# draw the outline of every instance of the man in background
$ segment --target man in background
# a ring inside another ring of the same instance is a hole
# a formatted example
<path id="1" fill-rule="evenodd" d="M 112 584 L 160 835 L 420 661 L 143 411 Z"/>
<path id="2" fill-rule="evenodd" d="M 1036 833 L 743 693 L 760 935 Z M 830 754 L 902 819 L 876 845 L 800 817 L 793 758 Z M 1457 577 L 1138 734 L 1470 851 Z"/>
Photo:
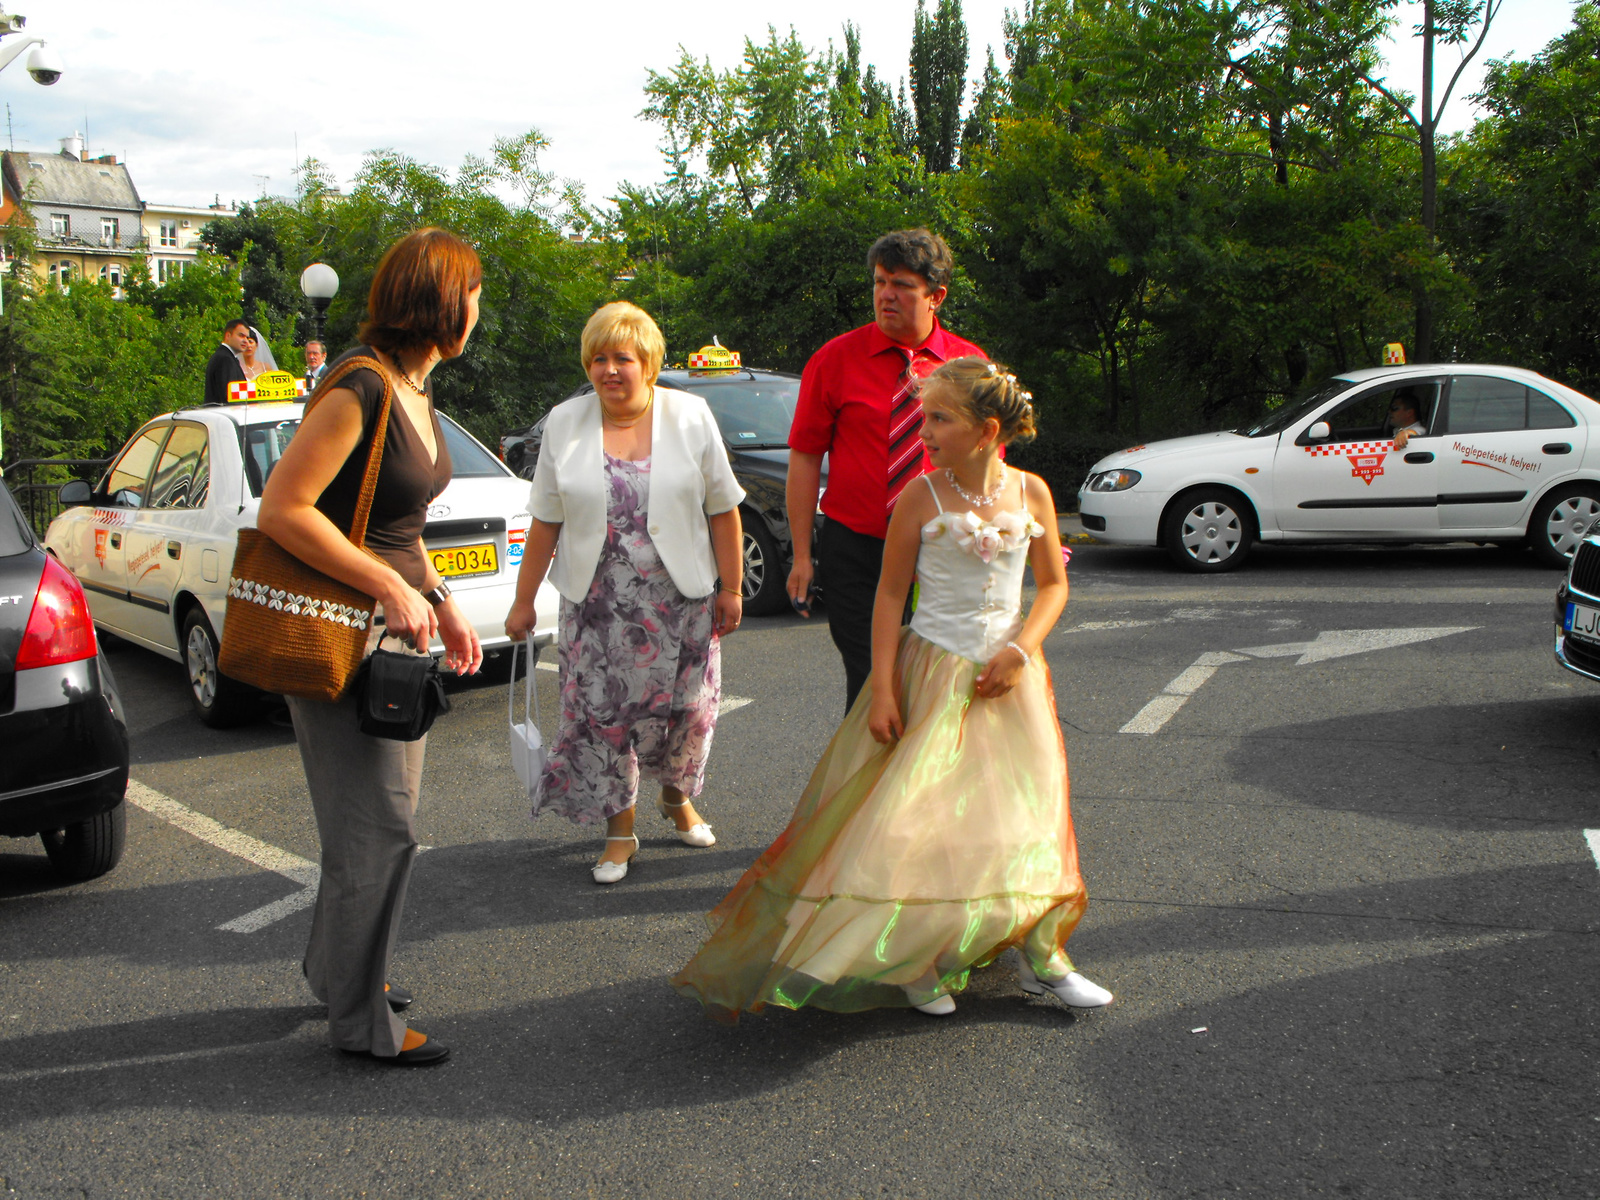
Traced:
<path id="1" fill-rule="evenodd" d="M 325 346 L 319 341 L 312 340 L 306 343 L 304 348 L 306 367 L 306 383 L 308 395 L 314 389 L 325 371 L 326 363 Z"/>
<path id="2" fill-rule="evenodd" d="M 786 503 L 795 561 L 786 588 L 795 606 L 807 617 L 815 572 L 811 542 L 824 454 L 829 456 L 829 482 L 821 505 L 826 519 L 817 547 L 831 635 L 845 664 L 848 712 L 871 670 L 871 624 L 889 515 L 902 489 L 930 467 L 920 438 L 921 410 L 913 383 L 952 358 L 987 355 L 981 348 L 942 329 L 937 314 L 953 274 L 953 261 L 945 240 L 923 228 L 887 233 L 871 246 L 866 261 L 872 273 L 874 321 L 831 340 L 814 354 L 805 368 L 791 431 Z"/>
<path id="3" fill-rule="evenodd" d="M 239 357 L 245 342 L 251 335 L 250 325 L 240 318 L 228 321 L 223 332 L 221 342 L 206 365 L 203 404 L 208 405 L 222 405 L 228 403 L 228 383 L 245 381 L 247 377 Z"/>

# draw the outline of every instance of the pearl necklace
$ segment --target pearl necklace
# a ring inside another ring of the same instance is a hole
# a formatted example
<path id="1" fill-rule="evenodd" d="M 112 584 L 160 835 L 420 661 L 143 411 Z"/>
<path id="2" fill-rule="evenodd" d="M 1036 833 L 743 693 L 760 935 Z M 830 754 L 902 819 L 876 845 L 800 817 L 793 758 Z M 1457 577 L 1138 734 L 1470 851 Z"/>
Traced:
<path id="1" fill-rule="evenodd" d="M 1005 489 L 1007 480 L 1006 469 L 1002 465 L 1002 472 L 998 485 L 992 493 L 975 495 L 965 490 L 958 482 L 952 469 L 946 468 L 944 474 L 950 485 L 961 498 L 974 507 L 986 507 L 997 503 Z"/>

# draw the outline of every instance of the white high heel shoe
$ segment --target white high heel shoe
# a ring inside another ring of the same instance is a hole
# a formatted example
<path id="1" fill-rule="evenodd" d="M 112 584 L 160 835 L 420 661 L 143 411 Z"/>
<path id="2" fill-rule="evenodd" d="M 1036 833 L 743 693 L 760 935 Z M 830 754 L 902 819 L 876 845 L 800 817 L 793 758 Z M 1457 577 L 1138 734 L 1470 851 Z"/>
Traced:
<path id="1" fill-rule="evenodd" d="M 1048 992 L 1073 1008 L 1094 1008 L 1109 1005 L 1114 998 L 1110 991 L 1094 983 L 1075 971 L 1058 980 L 1046 980 L 1036 976 L 1025 956 L 1019 955 L 1019 985 L 1030 994 L 1041 995 Z"/>
<path id="2" fill-rule="evenodd" d="M 633 843 L 633 852 L 621 863 L 605 861 L 596 864 L 590 869 L 595 884 L 608 885 L 618 883 L 627 876 L 630 863 L 639 851 L 639 842 L 637 836 L 631 834 L 626 836 L 618 837 L 607 836 L 606 841 L 629 841 Z"/>
<path id="3" fill-rule="evenodd" d="M 688 829 L 675 829 L 682 842 L 692 847 L 703 848 L 715 845 L 716 839 L 709 824 L 700 821 Z M 658 808 L 663 818 L 673 823 L 676 828 L 676 823 L 671 811 L 690 802 L 686 799 L 671 805 L 663 798 L 658 798 Z"/>
<path id="4" fill-rule="evenodd" d="M 948 993 L 940 995 L 930 1002 L 923 1004 L 913 1005 L 917 1010 L 926 1014 L 936 1016 L 944 1016 L 953 1014 L 957 1008 L 952 997 Z"/>

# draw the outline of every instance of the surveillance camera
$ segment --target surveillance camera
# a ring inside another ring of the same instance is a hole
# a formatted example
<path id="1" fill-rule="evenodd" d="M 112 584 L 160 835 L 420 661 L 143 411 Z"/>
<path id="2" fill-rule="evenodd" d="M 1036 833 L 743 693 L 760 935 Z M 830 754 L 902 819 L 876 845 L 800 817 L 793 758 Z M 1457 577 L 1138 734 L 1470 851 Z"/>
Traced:
<path id="1" fill-rule="evenodd" d="M 64 72 L 64 64 L 58 55 L 46 45 L 40 45 L 32 50 L 27 60 L 27 71 L 38 84 L 49 86 L 57 83 Z"/>
<path id="2" fill-rule="evenodd" d="M 22 15 L 8 15 L 0 11 L 0 36 L 9 33 L 19 32 L 25 27 L 26 17 Z"/>

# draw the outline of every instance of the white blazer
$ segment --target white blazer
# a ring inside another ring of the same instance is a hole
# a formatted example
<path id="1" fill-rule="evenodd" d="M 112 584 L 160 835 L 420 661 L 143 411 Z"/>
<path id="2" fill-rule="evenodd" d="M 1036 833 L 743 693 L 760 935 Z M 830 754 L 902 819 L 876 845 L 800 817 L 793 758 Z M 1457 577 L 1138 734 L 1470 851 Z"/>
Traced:
<path id="1" fill-rule="evenodd" d="M 647 531 L 676 587 L 687 599 L 707 596 L 716 588 L 718 575 L 707 518 L 736 508 L 746 496 L 732 472 L 725 443 L 705 400 L 689 393 L 657 386 L 654 390 L 651 449 L 647 499 Z M 534 519 L 561 526 L 549 580 L 562 596 L 575 603 L 583 602 L 592 583 L 607 531 L 607 491 L 599 397 L 592 393 L 568 399 L 552 409 L 546 422 L 531 490 L 529 510 Z"/>

